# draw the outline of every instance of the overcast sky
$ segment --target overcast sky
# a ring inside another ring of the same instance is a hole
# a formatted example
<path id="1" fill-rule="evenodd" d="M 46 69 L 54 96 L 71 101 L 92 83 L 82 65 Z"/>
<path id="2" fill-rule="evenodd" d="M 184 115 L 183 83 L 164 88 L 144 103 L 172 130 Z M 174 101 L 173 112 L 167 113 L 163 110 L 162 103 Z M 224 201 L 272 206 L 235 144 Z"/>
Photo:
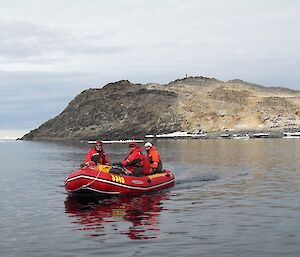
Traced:
<path id="1" fill-rule="evenodd" d="M 71 100 L 83 90 L 93 87 L 101 87 L 110 82 L 126 79 L 136 83 L 146 83 L 150 82 L 165 83 L 187 75 L 213 77 L 224 81 L 236 78 L 266 86 L 281 86 L 300 90 L 300 14 L 300 1 L 295 0 L 159 0 L 27 0 L 0 0 L 0 137 L 6 134 L 19 136 L 62 112 Z"/>

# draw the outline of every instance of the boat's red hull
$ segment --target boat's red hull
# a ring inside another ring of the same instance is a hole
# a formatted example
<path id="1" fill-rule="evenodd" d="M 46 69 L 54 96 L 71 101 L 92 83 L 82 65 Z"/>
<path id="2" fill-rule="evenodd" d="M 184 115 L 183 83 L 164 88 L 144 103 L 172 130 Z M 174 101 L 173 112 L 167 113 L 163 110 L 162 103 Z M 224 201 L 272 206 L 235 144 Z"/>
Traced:
<path id="1" fill-rule="evenodd" d="M 120 175 L 100 171 L 95 167 L 91 167 L 87 168 L 83 168 L 75 171 L 69 174 L 65 182 L 65 187 L 69 194 L 79 194 L 87 192 L 94 192 L 103 195 L 132 195 L 151 192 L 163 189 L 168 187 L 174 185 L 175 181 L 174 175 L 168 170 L 162 173 L 139 177 L 132 176 Z"/>

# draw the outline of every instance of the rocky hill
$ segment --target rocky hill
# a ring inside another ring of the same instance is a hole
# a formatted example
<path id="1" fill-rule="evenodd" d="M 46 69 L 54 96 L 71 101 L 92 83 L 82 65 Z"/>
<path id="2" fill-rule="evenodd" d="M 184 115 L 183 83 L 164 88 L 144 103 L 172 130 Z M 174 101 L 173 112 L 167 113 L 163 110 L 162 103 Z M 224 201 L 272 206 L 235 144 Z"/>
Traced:
<path id="1" fill-rule="evenodd" d="M 216 79 L 203 77 L 187 77 L 173 81 L 166 85 L 154 84 L 133 84 L 125 80 L 109 84 L 101 88 L 96 88 L 85 90 L 73 99 L 61 114 L 43 124 L 38 128 L 25 135 L 22 139 L 31 140 L 58 139 L 69 140 L 75 139 L 92 140 L 97 138 L 106 139 L 114 139 L 143 138 L 147 134 L 161 134 L 176 131 L 198 132 L 203 131 L 214 133 L 232 129 L 239 131 L 247 131 L 251 130 L 260 131 L 300 129 L 300 91 L 283 88 L 269 88 L 245 82 L 240 80 L 220 81 Z"/>

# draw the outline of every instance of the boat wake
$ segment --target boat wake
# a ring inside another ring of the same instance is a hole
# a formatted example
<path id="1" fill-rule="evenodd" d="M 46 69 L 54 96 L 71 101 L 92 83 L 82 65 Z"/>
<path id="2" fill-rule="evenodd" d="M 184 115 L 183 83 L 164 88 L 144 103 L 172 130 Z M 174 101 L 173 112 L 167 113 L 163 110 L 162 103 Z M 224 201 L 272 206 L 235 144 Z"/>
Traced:
<path id="1" fill-rule="evenodd" d="M 220 179 L 220 176 L 216 174 L 207 174 L 203 173 L 205 174 L 199 174 L 198 176 L 185 178 L 178 178 L 176 181 L 176 185 L 181 184 L 189 184 L 189 185 L 193 183 L 205 182 L 214 181 Z"/>

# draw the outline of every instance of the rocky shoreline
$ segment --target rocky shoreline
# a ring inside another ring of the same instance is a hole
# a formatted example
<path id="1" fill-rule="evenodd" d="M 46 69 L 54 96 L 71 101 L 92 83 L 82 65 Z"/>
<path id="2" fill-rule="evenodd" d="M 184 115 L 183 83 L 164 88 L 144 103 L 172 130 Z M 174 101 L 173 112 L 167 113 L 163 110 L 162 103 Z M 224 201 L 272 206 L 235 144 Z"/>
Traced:
<path id="1" fill-rule="evenodd" d="M 199 76 L 200 77 L 189 77 L 176 80 L 164 85 L 152 83 L 148 84 L 133 84 L 126 80 L 110 83 L 101 88 L 93 88 L 83 91 L 72 100 L 62 113 L 44 123 L 38 128 L 31 131 L 20 139 L 23 140 L 82 140 L 87 141 L 101 138 L 105 140 L 144 139 L 146 135 L 160 135 L 180 131 L 184 131 L 191 134 L 206 133 L 207 138 L 220 138 L 223 134 L 238 135 L 251 135 L 259 133 L 268 133 L 270 137 L 282 137 L 283 132 L 294 132 L 300 130 L 300 91 L 292 90 L 285 88 L 269 88 L 238 80 L 233 80 L 225 82 L 216 79 Z"/>
<path id="2" fill-rule="evenodd" d="M 246 130 L 238 131 L 232 130 L 204 133 L 206 132 L 200 133 L 187 133 L 187 132 L 164 134 L 166 135 L 147 135 L 145 136 L 145 140 L 150 139 L 148 140 L 155 139 L 191 139 L 218 139 L 222 138 L 235 139 L 239 139 L 262 138 L 284 138 L 286 133 L 297 133 L 297 131 L 300 135 L 300 128 L 296 129 L 295 127 L 294 129 L 284 130 Z"/>
<path id="3" fill-rule="evenodd" d="M 96 138 L 87 141 L 90 142 L 88 143 L 93 142 L 97 139 L 102 139 L 100 140 L 106 141 L 110 143 L 126 143 L 132 141 L 138 141 L 143 142 L 157 140 L 174 140 L 183 139 L 192 140 L 215 139 L 241 139 L 264 138 L 285 138 L 286 133 L 300 133 L 300 128 L 293 128 L 295 129 L 283 130 L 254 130 L 232 131 L 224 131 L 203 133 L 193 134 L 186 132 L 180 132 L 184 135 L 177 134 L 179 135 L 170 135 L 166 134 L 158 135 L 145 135 L 145 137 L 125 138 L 120 139 L 112 138 L 109 139 L 105 138 Z M 65 141 L 65 139 L 53 139 L 45 138 L 38 140 L 45 141 Z M 78 141 L 77 139 L 67 140 L 70 141 Z M 25 140 L 20 138 L 15 139 L 18 140 Z M 84 140 L 80 139 L 80 141 L 86 141 L 88 140 Z M 300 138 L 299 136 L 294 138 Z"/>

